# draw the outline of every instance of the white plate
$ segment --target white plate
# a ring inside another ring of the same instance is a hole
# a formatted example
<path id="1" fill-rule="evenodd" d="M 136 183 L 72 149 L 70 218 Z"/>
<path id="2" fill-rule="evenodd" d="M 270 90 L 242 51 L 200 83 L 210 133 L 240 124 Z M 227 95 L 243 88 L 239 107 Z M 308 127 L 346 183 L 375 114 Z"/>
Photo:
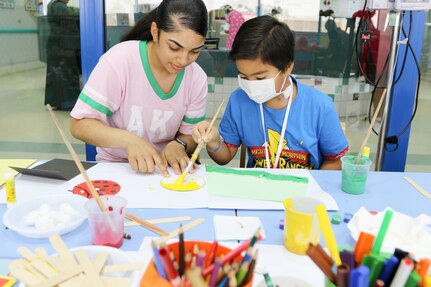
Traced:
<path id="1" fill-rule="evenodd" d="M 95 258 L 98 254 L 103 253 L 108 253 L 108 258 L 105 264 L 106 265 L 133 263 L 135 262 L 127 253 L 119 249 L 106 246 L 102 246 L 90 245 L 88 246 L 82 246 L 74 248 L 70 248 L 71 253 L 72 252 L 81 250 L 86 251 L 90 259 Z M 140 278 L 141 278 L 142 270 L 136 270 L 134 271 L 124 272 L 108 273 L 102 276 L 121 277 L 126 277 L 130 278 L 132 282 L 130 286 L 139 286 Z M 18 287 L 25 287 L 25 284 L 21 283 Z"/>
<path id="2" fill-rule="evenodd" d="M 3 224 L 12 230 L 24 236 L 34 238 L 46 238 L 53 234 L 64 234 L 77 228 L 87 217 L 84 205 L 88 199 L 82 196 L 70 194 L 64 194 L 60 195 L 53 195 L 34 198 L 28 201 L 19 202 L 5 212 L 3 219 Z M 39 209 L 42 204 L 49 204 L 54 209 L 64 203 L 68 203 L 79 213 L 79 217 L 65 225 L 54 228 L 41 230 L 36 229 L 34 226 L 28 226 L 25 222 L 25 218 L 28 213 L 33 210 Z"/>

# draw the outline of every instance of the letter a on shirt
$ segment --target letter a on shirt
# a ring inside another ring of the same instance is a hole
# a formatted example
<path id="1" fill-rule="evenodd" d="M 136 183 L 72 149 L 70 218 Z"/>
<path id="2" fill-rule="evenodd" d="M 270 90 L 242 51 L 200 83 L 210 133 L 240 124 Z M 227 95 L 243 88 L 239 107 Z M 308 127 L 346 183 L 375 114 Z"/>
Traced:
<path id="1" fill-rule="evenodd" d="M 161 139 L 165 139 L 167 136 L 167 132 L 166 128 L 168 120 L 174 115 L 173 111 L 163 111 L 156 109 L 157 110 L 153 110 L 152 121 L 151 120 L 150 133 L 150 138 L 155 138 L 158 131 L 159 135 L 158 138 Z"/>

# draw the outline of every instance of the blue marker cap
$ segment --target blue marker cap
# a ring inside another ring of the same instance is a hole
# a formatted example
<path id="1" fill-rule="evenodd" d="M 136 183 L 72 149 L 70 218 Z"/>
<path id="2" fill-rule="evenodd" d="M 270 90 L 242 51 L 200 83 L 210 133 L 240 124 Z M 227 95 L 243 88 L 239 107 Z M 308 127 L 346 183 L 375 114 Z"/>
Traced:
<path id="1" fill-rule="evenodd" d="M 279 222 L 279 228 L 282 230 L 284 230 L 284 219 L 281 219 Z"/>
<path id="2" fill-rule="evenodd" d="M 346 223 L 348 223 L 352 218 L 354 216 L 350 213 L 346 213 L 345 212 L 343 221 Z"/>
<path id="3" fill-rule="evenodd" d="M 350 287 L 368 287 L 369 285 L 369 277 L 370 271 L 368 267 L 363 265 L 362 265 L 357 268 L 352 270 L 351 273 L 350 283 Z"/>

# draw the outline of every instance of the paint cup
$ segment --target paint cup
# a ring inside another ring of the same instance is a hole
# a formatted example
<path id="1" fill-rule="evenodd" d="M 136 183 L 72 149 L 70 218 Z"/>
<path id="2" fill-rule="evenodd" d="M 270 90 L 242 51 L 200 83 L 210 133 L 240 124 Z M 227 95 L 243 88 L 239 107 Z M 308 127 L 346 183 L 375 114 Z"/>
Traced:
<path id="1" fill-rule="evenodd" d="M 290 251 L 297 254 L 305 255 L 310 243 L 315 244 L 320 243 L 320 231 L 318 219 L 315 209 L 316 206 L 323 204 L 320 201 L 312 198 L 304 197 L 296 197 L 292 198 L 288 198 L 284 201 L 285 213 L 284 242 L 284 246 Z"/>
<path id="2" fill-rule="evenodd" d="M 115 196 L 99 196 L 107 211 L 102 212 L 99 207 L 96 200 L 93 198 L 88 200 L 85 205 L 85 208 L 87 212 L 88 220 L 93 245 L 103 245 L 118 248 L 123 244 L 124 224 L 124 215 L 127 202 L 123 197 Z"/>
<path id="3" fill-rule="evenodd" d="M 355 162 L 356 156 L 351 155 L 349 156 L 344 156 L 341 158 L 342 166 L 342 190 L 347 193 L 354 194 L 361 194 L 365 192 L 365 187 L 367 178 L 372 161 L 367 158 L 362 157 L 357 165 Z"/>

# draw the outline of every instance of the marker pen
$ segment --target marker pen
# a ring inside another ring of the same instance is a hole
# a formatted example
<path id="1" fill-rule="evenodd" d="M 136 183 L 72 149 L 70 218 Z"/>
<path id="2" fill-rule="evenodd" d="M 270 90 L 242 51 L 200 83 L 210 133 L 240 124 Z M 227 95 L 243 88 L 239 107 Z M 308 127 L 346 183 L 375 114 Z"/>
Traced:
<path id="1" fill-rule="evenodd" d="M 383 281 L 385 287 L 390 285 L 399 265 L 399 260 L 397 257 L 393 256 L 387 260 L 384 264 L 382 271 L 379 277 L 379 279 Z"/>
<path id="2" fill-rule="evenodd" d="M 418 286 L 420 281 L 421 281 L 421 277 L 417 272 L 413 271 L 412 271 L 409 276 L 406 283 L 405 283 L 404 287 L 416 287 Z"/>
<path id="3" fill-rule="evenodd" d="M 363 265 L 362 265 L 357 268 L 351 271 L 350 280 L 350 287 L 365 287 L 369 286 L 369 277 L 370 271 L 368 267 Z"/>
<path id="4" fill-rule="evenodd" d="M 358 239 L 357 243 L 356 243 L 354 251 L 356 264 L 359 265 L 362 263 L 363 257 L 371 251 L 372 246 L 375 236 L 371 234 L 363 232 L 361 232 Z"/>
<path id="5" fill-rule="evenodd" d="M 413 269 L 413 262 L 407 257 L 401 261 L 399 266 L 390 286 L 393 287 L 404 287 L 405 284 L 410 274 Z"/>
<path id="6" fill-rule="evenodd" d="M 385 259 L 381 256 L 373 254 L 369 254 L 364 257 L 362 264 L 366 266 L 370 269 L 370 273 L 369 278 L 370 286 L 373 286 L 377 280 L 377 279 L 381 272 L 385 261 Z"/>
<path id="7" fill-rule="evenodd" d="M 350 285 L 350 269 L 348 265 L 346 264 L 342 264 L 338 266 L 337 267 L 336 282 L 336 286 L 339 287 L 349 287 Z"/>

